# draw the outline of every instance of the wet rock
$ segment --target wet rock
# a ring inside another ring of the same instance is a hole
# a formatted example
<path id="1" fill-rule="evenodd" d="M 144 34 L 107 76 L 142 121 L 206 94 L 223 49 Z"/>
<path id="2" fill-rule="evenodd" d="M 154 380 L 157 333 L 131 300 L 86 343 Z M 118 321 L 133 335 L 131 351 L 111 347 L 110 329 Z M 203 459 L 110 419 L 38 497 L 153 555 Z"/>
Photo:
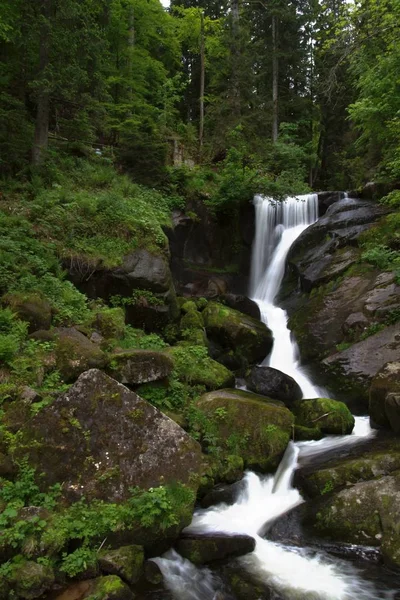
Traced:
<path id="1" fill-rule="evenodd" d="M 234 375 L 226 367 L 207 356 L 206 348 L 196 347 L 176 347 L 168 348 L 165 352 L 167 356 L 171 358 L 174 365 L 174 370 L 179 380 L 187 382 L 193 385 L 202 385 L 211 390 L 232 385 L 234 384 Z"/>
<path id="2" fill-rule="evenodd" d="M 133 600 L 136 596 L 128 586 L 116 575 L 110 575 L 101 577 L 94 580 L 90 588 L 83 597 L 82 600 Z"/>
<path id="3" fill-rule="evenodd" d="M 366 330 L 370 323 L 370 320 L 361 312 L 357 312 L 349 315 L 343 324 L 342 329 L 345 335 L 351 334 L 349 335 L 359 334 Z"/>
<path id="4" fill-rule="evenodd" d="M 159 567 L 155 562 L 151 560 L 147 560 L 144 564 L 144 574 L 145 580 L 149 583 L 154 585 L 158 585 L 163 582 L 163 576 L 161 571 Z"/>
<path id="5" fill-rule="evenodd" d="M 322 438 L 323 434 L 321 430 L 317 427 L 307 427 L 295 424 L 294 429 L 294 441 L 307 441 L 318 440 Z"/>
<path id="6" fill-rule="evenodd" d="M 253 300 L 247 297 L 247 296 L 231 294 L 226 294 L 221 296 L 220 300 L 229 307 L 247 315 L 255 319 L 260 320 L 261 316 L 260 310 L 258 304 Z"/>
<path id="7" fill-rule="evenodd" d="M 272 600 L 271 590 L 267 586 L 251 577 L 252 576 L 235 561 L 234 562 L 223 567 L 222 572 L 224 578 L 228 583 L 235 595 L 235 600 L 248 600 L 252 599 L 263 600 Z"/>
<path id="8" fill-rule="evenodd" d="M 83 496 L 89 499 L 98 498 L 111 502 L 127 500 L 130 496 L 130 488 L 137 486 L 145 489 L 178 482 L 195 487 L 195 481 L 201 472 L 201 447 L 175 423 L 137 395 L 100 371 L 93 369 L 82 374 L 76 383 L 49 406 L 45 407 L 20 430 L 20 442 L 15 458 L 27 455 L 29 462 L 44 474 L 40 484 L 44 487 L 63 481 L 63 496 L 66 501 L 74 501 Z"/>
<path id="9" fill-rule="evenodd" d="M 25 294 L 11 293 L 2 297 L 2 304 L 9 306 L 17 314 L 18 318 L 29 323 L 28 332 L 32 333 L 39 330 L 47 330 L 51 327 L 52 313 L 51 306 L 49 302 L 38 294 Z"/>
<path id="10" fill-rule="evenodd" d="M 368 400 L 369 387 L 374 377 L 384 366 L 388 362 L 400 362 L 400 331 L 399 324 L 395 324 L 353 345 L 346 350 L 337 353 L 323 360 L 324 369 L 334 390 L 342 387 L 355 394 L 367 404 Z"/>
<path id="11" fill-rule="evenodd" d="M 375 314 L 377 313 L 381 315 L 396 309 L 400 307 L 400 286 L 393 281 L 394 277 L 392 273 L 392 281 L 373 288 L 366 296 L 364 308 L 367 314 Z"/>
<path id="12" fill-rule="evenodd" d="M 106 364 L 107 360 L 105 354 L 97 345 L 92 343 L 89 339 L 75 328 L 57 328 L 54 333 L 57 339 L 55 352 L 56 358 L 56 365 L 61 375 L 66 382 L 74 382 L 80 374 L 92 368 L 103 368 Z"/>
<path id="13" fill-rule="evenodd" d="M 321 398 L 307 400 L 300 400 L 295 402 L 292 407 L 292 411 L 296 417 L 297 423 L 306 427 L 315 427 L 325 434 L 338 434 L 342 435 L 351 433 L 354 426 L 354 418 L 345 404 L 331 399 Z"/>
<path id="14" fill-rule="evenodd" d="M 293 415 L 281 402 L 272 400 L 265 397 L 234 389 L 225 389 L 205 394 L 198 400 L 197 405 L 213 423 L 218 444 L 226 453 L 241 456 L 246 467 L 267 471 L 271 470 L 277 467 L 289 441 L 291 435 L 293 422 Z"/>
<path id="15" fill-rule="evenodd" d="M 236 502 L 238 498 L 245 488 L 245 483 L 241 480 L 229 485 L 224 484 L 220 484 L 216 486 L 202 498 L 201 503 L 202 508 L 208 508 L 214 505 L 217 505 L 222 503 L 228 505 L 232 505 Z"/>
<path id="16" fill-rule="evenodd" d="M 397 440 L 389 439 L 369 442 L 368 447 L 363 447 L 358 450 L 354 449 L 349 456 L 337 459 L 331 459 L 317 468 L 313 466 L 299 469 L 296 474 L 296 485 L 309 496 L 314 497 L 322 496 L 360 482 L 372 480 L 377 477 L 388 475 L 400 469 L 400 445 Z"/>
<path id="17" fill-rule="evenodd" d="M 397 433 L 400 433 L 400 408 L 397 397 L 400 393 L 400 361 L 398 362 L 390 362 L 385 365 L 381 369 L 372 380 L 369 392 L 369 412 L 372 424 L 378 427 L 389 427 Z"/>
<path id="18" fill-rule="evenodd" d="M 264 358 L 270 352 L 273 342 L 272 333 L 263 323 L 226 306 L 211 301 L 204 310 L 203 315 L 205 325 L 208 337 L 213 341 L 217 342 L 222 348 L 240 353 L 252 364 Z"/>
<path id="19" fill-rule="evenodd" d="M 330 206 L 335 203 L 344 198 L 344 193 L 340 191 L 325 191 L 321 192 L 318 192 L 317 197 L 318 195 L 318 213 L 320 217 L 324 215 Z"/>
<path id="20" fill-rule="evenodd" d="M 338 493 L 328 497 L 315 515 L 314 527 L 317 532 L 328 536 L 333 539 L 354 544 L 372 545 L 381 545 L 382 554 L 386 562 L 395 566 L 400 567 L 400 534 L 398 526 L 400 518 L 400 477 L 396 475 L 391 475 L 356 484 L 349 488 L 343 489 Z"/>
<path id="21" fill-rule="evenodd" d="M 41 596 L 53 585 L 55 579 L 53 570 L 50 566 L 39 564 L 33 561 L 24 561 L 14 570 L 10 579 L 11 586 L 18 598 L 22 598 L 25 600 L 32 600 Z"/>
<path id="22" fill-rule="evenodd" d="M 257 366 L 253 368 L 247 381 L 247 387 L 255 393 L 279 400 L 290 406 L 295 401 L 301 399 L 303 395 L 300 387 L 294 379 L 288 375 L 274 368 L 261 366 Z"/>
<path id="23" fill-rule="evenodd" d="M 176 546 L 177 551 L 185 558 L 189 559 L 193 564 L 201 565 L 228 558 L 241 556 L 253 551 L 255 547 L 255 540 L 251 537 L 247 535 L 207 534 L 208 535 L 186 533 L 177 541 Z"/>
<path id="24" fill-rule="evenodd" d="M 142 575 L 144 567 L 144 551 L 142 546 L 133 545 L 124 546 L 114 550 L 108 550 L 102 551 L 99 555 L 99 565 L 102 572 L 111 575 L 117 575 L 128 584 L 133 584 L 139 580 Z"/>
<path id="25" fill-rule="evenodd" d="M 147 350 L 129 350 L 123 352 L 112 354 L 107 368 L 108 374 L 123 384 L 137 385 L 159 380 L 167 377 L 171 374 L 173 367 L 173 362 L 165 353 Z"/>

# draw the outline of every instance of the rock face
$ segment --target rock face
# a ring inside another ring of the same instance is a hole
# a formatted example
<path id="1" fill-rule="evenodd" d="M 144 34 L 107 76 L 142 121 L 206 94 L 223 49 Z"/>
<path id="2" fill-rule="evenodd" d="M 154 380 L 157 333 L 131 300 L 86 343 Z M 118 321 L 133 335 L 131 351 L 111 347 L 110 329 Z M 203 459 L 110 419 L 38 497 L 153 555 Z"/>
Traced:
<path id="1" fill-rule="evenodd" d="M 138 385 L 163 379 L 169 376 L 173 368 L 173 362 L 165 353 L 146 350 L 130 350 L 118 353 L 112 355 L 108 367 L 109 374 L 118 381 L 123 384 Z"/>
<path id="2" fill-rule="evenodd" d="M 133 584 L 137 582 L 143 574 L 144 566 L 144 551 L 142 546 L 134 545 L 119 547 L 118 549 L 102 551 L 99 556 L 99 565 L 102 572 L 111 575 L 116 575 L 120 577 L 129 584 Z"/>
<path id="3" fill-rule="evenodd" d="M 358 236 L 387 212 L 383 207 L 372 202 L 351 198 L 346 198 L 336 202 L 329 207 L 324 216 L 304 231 L 294 243 L 289 254 L 289 262 L 296 271 L 300 279 L 303 291 L 309 291 L 315 286 L 330 280 L 333 276 L 337 276 L 348 268 L 354 261 L 358 254 L 353 246 Z"/>
<path id="4" fill-rule="evenodd" d="M 176 547 L 177 551 L 185 558 L 196 564 L 200 565 L 210 563 L 214 561 L 241 556 L 253 551 L 255 547 L 255 541 L 252 537 L 245 535 L 209 534 L 211 535 L 185 533 L 177 542 Z"/>
<path id="5" fill-rule="evenodd" d="M 294 402 L 301 399 L 303 394 L 300 387 L 293 378 L 278 370 L 270 367 L 257 366 L 252 369 L 249 379 L 246 381 L 248 389 L 256 393 L 275 399 L 280 400 L 289 406 Z"/>
<path id="6" fill-rule="evenodd" d="M 201 471 L 201 447 L 174 422 L 138 396 L 100 371 L 92 370 L 83 373 L 70 390 L 59 397 L 53 404 L 42 409 L 23 430 L 17 455 L 28 455 L 29 461 L 45 474 L 41 483 L 45 486 L 63 481 L 63 493 L 67 501 L 73 501 L 82 496 L 117 502 L 125 500 L 130 496 L 129 488 L 136 486 L 147 488 L 176 482 L 187 483 L 194 487 L 194 481 Z"/>
<path id="7" fill-rule="evenodd" d="M 323 366 L 332 384 L 338 389 L 342 383 L 342 391 L 348 389 L 367 405 L 369 387 L 374 377 L 384 366 L 388 362 L 400 361 L 400 329 L 399 324 L 395 324 L 353 345 L 349 348 L 324 359 Z"/>
<path id="8" fill-rule="evenodd" d="M 105 354 L 97 345 L 93 343 L 83 334 L 74 328 L 59 328 L 55 330 L 57 340 L 55 353 L 56 355 L 56 365 L 66 383 L 75 381 L 80 374 L 92 368 L 103 368 L 106 364 L 107 360 Z"/>
<path id="9" fill-rule="evenodd" d="M 200 397 L 197 405 L 211 421 L 215 430 L 216 442 L 226 453 L 241 456 L 246 467 L 266 471 L 272 470 L 277 467 L 289 441 L 293 423 L 293 416 L 283 403 L 271 400 L 265 397 L 233 389 L 226 389 L 209 393 Z"/>
<path id="10" fill-rule="evenodd" d="M 245 357 L 249 364 L 253 364 L 262 359 L 270 352 L 273 342 L 272 334 L 265 324 L 226 306 L 214 302 L 210 302 L 203 312 L 203 316 L 206 330 L 208 337 L 220 347 L 222 354 L 230 352 L 240 356 Z"/>
<path id="11" fill-rule="evenodd" d="M 354 418 L 345 404 L 331 399 L 321 398 L 306 400 L 299 400 L 294 403 L 292 410 L 296 417 L 296 422 L 300 425 L 307 427 L 316 427 L 322 432 L 326 434 L 337 434 L 342 435 L 351 433 L 354 426 Z"/>
<path id="12" fill-rule="evenodd" d="M 400 433 L 400 361 L 387 363 L 376 375 L 372 380 L 369 392 L 369 412 L 372 424 L 379 427 L 389 427 L 398 434 Z"/>

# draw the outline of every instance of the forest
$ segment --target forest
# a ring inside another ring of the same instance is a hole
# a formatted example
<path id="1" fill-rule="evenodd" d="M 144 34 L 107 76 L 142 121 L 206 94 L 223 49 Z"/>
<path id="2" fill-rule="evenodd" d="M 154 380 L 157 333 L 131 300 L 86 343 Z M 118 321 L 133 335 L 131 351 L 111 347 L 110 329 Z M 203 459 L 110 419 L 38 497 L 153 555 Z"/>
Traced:
<path id="1" fill-rule="evenodd" d="M 158 0 L 0 0 L 0 600 L 375 600 L 396 600 L 400 589 L 400 253 L 400 0 L 171 0 L 167 7 Z"/>

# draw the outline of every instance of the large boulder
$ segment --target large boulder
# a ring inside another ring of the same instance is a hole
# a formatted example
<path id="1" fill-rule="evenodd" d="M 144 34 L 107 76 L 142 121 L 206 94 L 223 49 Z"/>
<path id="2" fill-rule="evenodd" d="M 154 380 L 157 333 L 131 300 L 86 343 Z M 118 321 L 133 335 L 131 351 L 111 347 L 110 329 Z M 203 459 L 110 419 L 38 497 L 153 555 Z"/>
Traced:
<path id="1" fill-rule="evenodd" d="M 55 350 L 56 362 L 56 366 L 66 383 L 75 381 L 80 374 L 92 368 L 102 368 L 106 365 L 107 359 L 105 354 L 97 345 L 92 342 L 82 333 L 74 328 L 57 328 L 54 332 L 56 339 L 56 346 Z"/>
<path id="2" fill-rule="evenodd" d="M 345 404 L 335 400 L 324 398 L 317 398 L 313 399 L 307 399 L 296 401 L 292 407 L 292 411 L 296 417 L 296 422 L 300 425 L 307 427 L 317 427 L 322 432 L 326 434 L 338 434 L 342 435 L 351 433 L 355 423 L 354 418 Z"/>
<path id="3" fill-rule="evenodd" d="M 207 416 L 216 439 L 216 443 L 224 453 L 237 455 L 242 457 L 246 467 L 266 471 L 272 470 L 277 467 L 289 441 L 291 435 L 293 423 L 293 416 L 283 403 L 250 393 L 235 389 L 225 389 L 205 394 L 197 401 L 197 407 Z"/>
<path id="4" fill-rule="evenodd" d="M 166 378 L 171 374 L 173 367 L 173 362 L 165 353 L 147 350 L 129 350 L 111 355 L 108 370 L 109 374 L 122 384 L 138 385 Z"/>
<path id="5" fill-rule="evenodd" d="M 363 481 L 367 481 L 390 474 L 400 469 L 400 441 L 389 437 L 389 439 L 374 439 L 368 441 L 368 446 L 362 444 L 351 449 L 349 454 L 348 448 L 345 456 L 327 459 L 320 465 L 312 463 L 308 466 L 301 467 L 296 471 L 295 484 L 309 496 L 317 498 Z M 319 460 L 323 462 L 323 455 Z"/>
<path id="6" fill-rule="evenodd" d="M 130 496 L 130 488 L 137 486 L 145 489 L 178 482 L 196 487 L 196 479 L 201 473 L 201 452 L 199 444 L 173 421 L 134 393 L 99 370 L 92 369 L 82 374 L 72 387 L 30 420 L 20 432 L 20 439 L 15 458 L 27 456 L 29 460 L 43 476 L 40 483 L 45 488 L 58 482 L 63 482 L 63 495 L 66 501 L 74 501 L 82 496 L 116 502 L 127 500 Z"/>
<path id="7" fill-rule="evenodd" d="M 172 347 L 165 350 L 165 354 L 172 359 L 174 366 L 174 372 L 179 380 L 194 385 L 201 385 L 210 390 L 216 389 L 233 385 L 235 379 L 233 373 L 221 364 L 209 357 L 206 348 L 198 346 Z"/>
<path id="8" fill-rule="evenodd" d="M 129 545 L 114 549 L 100 551 L 98 560 L 101 571 L 109 575 L 116 575 L 120 577 L 126 582 L 131 585 L 137 582 L 142 576 L 144 569 L 144 551 L 142 546 L 134 545 Z"/>
<path id="9" fill-rule="evenodd" d="M 40 597 L 51 588 L 55 580 L 55 576 L 51 566 L 31 561 L 22 560 L 13 571 L 10 580 L 11 587 L 15 595 L 5 596 L 8 598 L 16 597 L 26 600 L 33 600 Z"/>
<path id="10" fill-rule="evenodd" d="M 273 343 L 273 337 L 271 332 L 264 323 L 240 312 L 218 303 L 214 302 L 210 302 L 204 310 L 203 315 L 206 330 L 209 338 L 219 344 L 223 349 L 241 354 L 247 360 L 249 364 L 253 364 L 263 359 L 271 350 Z"/>
<path id="11" fill-rule="evenodd" d="M 83 600 L 133 600 L 136 596 L 126 583 L 124 583 L 117 575 L 108 575 L 93 580 L 90 584 L 89 588 L 84 595 L 79 597 Z"/>
<path id="12" fill-rule="evenodd" d="M 176 548 L 180 555 L 189 560 L 194 564 L 201 565 L 224 559 L 238 557 L 253 551 L 255 547 L 255 540 L 251 536 L 240 534 L 235 535 L 221 534 L 199 534 L 187 532 L 176 542 Z"/>
<path id="13" fill-rule="evenodd" d="M 251 371 L 250 375 L 246 382 L 248 389 L 258 394 L 279 400 L 290 406 L 295 401 L 301 399 L 303 395 L 300 387 L 294 379 L 288 375 L 278 370 L 271 367 L 255 366 Z"/>
<path id="14" fill-rule="evenodd" d="M 389 427 L 398 434 L 400 433 L 400 361 L 396 362 L 390 362 L 384 365 L 371 381 L 371 385 L 369 391 L 369 412 L 372 424 L 378 427 Z"/>
<path id="15" fill-rule="evenodd" d="M 400 332 L 398 324 L 394 324 L 365 339 L 354 344 L 347 349 L 336 353 L 323 360 L 323 366 L 332 388 L 339 391 L 347 392 L 349 396 L 354 395 L 366 405 L 368 404 L 369 387 L 376 374 L 389 362 L 400 362 Z"/>
<path id="16" fill-rule="evenodd" d="M 329 496 L 319 509 L 314 518 L 314 525 L 317 532 L 338 541 L 372 546 L 381 544 L 381 550 L 385 560 L 396 567 L 400 567 L 400 533 L 398 525 L 400 521 L 400 476 L 396 474 L 382 477 L 378 477 L 370 481 L 360 482 L 333 495 Z"/>

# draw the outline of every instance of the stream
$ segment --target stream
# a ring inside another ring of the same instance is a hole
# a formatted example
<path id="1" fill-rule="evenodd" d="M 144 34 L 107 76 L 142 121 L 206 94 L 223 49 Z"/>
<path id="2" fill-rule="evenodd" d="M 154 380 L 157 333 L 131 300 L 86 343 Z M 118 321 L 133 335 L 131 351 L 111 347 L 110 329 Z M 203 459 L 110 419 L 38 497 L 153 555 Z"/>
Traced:
<path id="1" fill-rule="evenodd" d="M 374 568 L 365 563 L 362 568 L 351 561 L 333 556 L 319 549 L 286 545 L 262 538 L 277 519 L 304 501 L 300 493 L 292 484 L 294 472 L 302 461 L 309 462 L 326 452 L 347 447 L 373 437 L 377 433 L 369 428 L 369 417 L 355 417 L 355 426 L 352 434 L 345 436 L 328 436 L 318 441 L 290 443 L 274 476 L 260 476 L 252 472 L 245 473 L 243 490 L 234 505 L 220 504 L 195 513 L 187 532 L 198 533 L 224 532 L 231 534 L 248 534 L 256 540 L 255 550 L 239 559 L 237 564 L 255 579 L 269 587 L 271 600 L 387 600 L 396 598 L 388 578 L 383 572 L 376 574 Z M 284 276 L 286 258 L 292 244 L 302 232 L 318 219 L 318 201 L 316 193 L 279 202 L 260 196 L 255 196 L 256 220 L 256 232 L 253 250 L 251 281 L 251 296 L 259 305 L 262 319 L 274 333 L 273 351 L 262 364 L 278 369 L 294 378 L 301 387 L 304 398 L 326 397 L 326 392 L 315 386 L 305 370 L 301 368 L 298 348 L 287 326 L 288 317 L 285 311 L 274 303 Z M 225 593 L 222 580 L 209 569 L 197 567 L 172 550 L 159 558 L 154 559 L 162 571 L 165 584 L 176 600 L 220 600 L 235 598 Z"/>

